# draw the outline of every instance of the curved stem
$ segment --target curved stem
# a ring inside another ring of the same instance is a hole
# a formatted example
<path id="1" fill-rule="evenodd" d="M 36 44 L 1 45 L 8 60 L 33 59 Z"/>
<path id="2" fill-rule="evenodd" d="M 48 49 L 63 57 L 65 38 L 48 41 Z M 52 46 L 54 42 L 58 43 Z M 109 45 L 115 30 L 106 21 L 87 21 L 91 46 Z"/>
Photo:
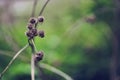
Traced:
<path id="1" fill-rule="evenodd" d="M 8 69 L 16 58 L 17 58 L 19 54 L 25 50 L 29 45 L 27 45 L 29 44 L 25 45 L 22 49 L 17 52 L 9 63 L 3 71 L 1 72 L 0 77 L 1 79 L 4 74 Z"/>
<path id="2" fill-rule="evenodd" d="M 34 53 L 38 52 L 37 51 L 37 49 L 33 39 L 31 41 L 32 47 L 31 48 L 33 52 L 31 59 L 31 79 L 34 80 L 35 80 L 35 66 L 34 57 Z"/>
<path id="3" fill-rule="evenodd" d="M 33 44 L 32 41 L 33 40 L 28 40 L 29 45 L 31 48 L 33 55 L 35 53 L 35 49 Z"/>
<path id="4" fill-rule="evenodd" d="M 45 4 L 43 6 L 39 14 L 39 16 L 42 15 L 43 12 L 46 6 L 50 0 L 47 0 Z"/>
<path id="5" fill-rule="evenodd" d="M 36 53 L 37 51 L 37 50 L 34 40 L 32 39 L 31 41 L 35 50 Z"/>
<path id="6" fill-rule="evenodd" d="M 39 16 L 41 16 L 45 8 L 50 0 L 47 0 L 40 11 Z M 35 25 L 35 29 L 37 27 L 38 23 L 38 21 Z"/>
<path id="7" fill-rule="evenodd" d="M 51 71 L 52 72 L 53 72 L 59 75 L 67 80 L 73 80 L 70 76 L 58 69 L 49 65 L 44 63 L 40 63 L 39 67 L 40 65 L 40 67 Z"/>
<path id="8" fill-rule="evenodd" d="M 34 0 L 32 11 L 31 17 L 34 17 L 35 13 L 36 7 L 38 0 Z"/>

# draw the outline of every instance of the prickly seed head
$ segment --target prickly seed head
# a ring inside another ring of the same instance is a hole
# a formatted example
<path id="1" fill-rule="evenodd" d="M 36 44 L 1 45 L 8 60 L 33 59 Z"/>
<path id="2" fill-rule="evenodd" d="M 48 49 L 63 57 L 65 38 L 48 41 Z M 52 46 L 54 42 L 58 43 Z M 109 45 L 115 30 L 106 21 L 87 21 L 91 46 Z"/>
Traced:
<path id="1" fill-rule="evenodd" d="M 29 22 L 32 24 L 36 24 L 37 23 L 37 19 L 33 17 L 34 18 L 30 18 Z"/>
<path id="2" fill-rule="evenodd" d="M 33 34 L 32 31 L 27 31 L 26 34 L 27 37 L 31 39 L 35 36 Z"/>
<path id="3" fill-rule="evenodd" d="M 42 39 L 45 35 L 44 34 L 44 31 L 42 30 L 38 32 L 38 34 Z"/>
<path id="4" fill-rule="evenodd" d="M 44 17 L 43 16 L 39 16 L 38 18 L 38 22 L 44 22 Z"/>
<path id="5" fill-rule="evenodd" d="M 27 27 L 29 30 L 33 29 L 33 24 L 29 23 Z"/>
<path id="6" fill-rule="evenodd" d="M 41 51 L 35 54 L 35 62 L 38 62 L 43 59 L 43 52 Z"/>
<path id="7" fill-rule="evenodd" d="M 35 28 L 31 30 L 34 36 L 37 36 L 38 35 L 37 30 L 36 28 Z"/>

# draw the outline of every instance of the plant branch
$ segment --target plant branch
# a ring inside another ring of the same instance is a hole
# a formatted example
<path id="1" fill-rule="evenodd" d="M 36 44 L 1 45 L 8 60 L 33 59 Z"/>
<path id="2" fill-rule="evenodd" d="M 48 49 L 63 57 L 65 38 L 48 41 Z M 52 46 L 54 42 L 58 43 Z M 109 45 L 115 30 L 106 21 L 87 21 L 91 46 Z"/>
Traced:
<path id="1" fill-rule="evenodd" d="M 13 53 L 14 52 L 8 51 L 4 51 L 0 50 L 0 55 L 2 55 L 8 57 L 13 57 L 15 55 L 11 53 Z M 20 57 L 17 57 L 23 61 L 28 61 L 29 59 L 24 56 L 20 55 L 18 56 Z"/>
<path id="2" fill-rule="evenodd" d="M 39 66 L 42 68 L 46 69 L 59 75 L 67 80 L 73 80 L 70 76 L 58 69 L 49 65 L 44 63 L 40 63 Z"/>
<path id="3" fill-rule="evenodd" d="M 33 44 L 32 40 L 28 40 L 29 45 L 31 48 L 33 55 L 35 52 L 35 48 Z"/>
<path id="4" fill-rule="evenodd" d="M 38 0 L 34 0 L 32 11 L 31 17 L 34 17 L 35 13 L 36 7 Z"/>
<path id="5" fill-rule="evenodd" d="M 31 41 L 33 45 L 35 52 L 37 52 L 37 50 L 34 40 L 32 39 Z"/>
<path id="6" fill-rule="evenodd" d="M 39 16 L 41 16 L 45 8 L 50 0 L 47 0 L 40 11 Z M 38 21 L 35 25 L 35 29 L 37 27 L 38 23 Z"/>
<path id="7" fill-rule="evenodd" d="M 28 43 L 32 46 L 31 47 L 33 53 L 31 59 L 31 79 L 34 80 L 35 80 L 35 67 L 34 56 L 37 51 L 37 49 L 33 39 L 32 39 L 30 43 Z"/>
<path id="8" fill-rule="evenodd" d="M 4 74 L 8 69 L 16 58 L 17 58 L 19 54 L 25 50 L 29 45 L 27 45 L 29 44 L 25 45 L 22 49 L 17 52 L 9 63 L 3 71 L 1 72 L 0 77 L 1 79 Z"/>
<path id="9" fill-rule="evenodd" d="M 39 14 L 39 16 L 42 15 L 43 12 L 46 6 L 50 0 L 47 0 L 43 6 Z"/>
<path id="10" fill-rule="evenodd" d="M 35 67 L 34 58 L 34 54 L 32 54 L 31 61 L 31 79 L 34 80 L 35 80 Z"/>

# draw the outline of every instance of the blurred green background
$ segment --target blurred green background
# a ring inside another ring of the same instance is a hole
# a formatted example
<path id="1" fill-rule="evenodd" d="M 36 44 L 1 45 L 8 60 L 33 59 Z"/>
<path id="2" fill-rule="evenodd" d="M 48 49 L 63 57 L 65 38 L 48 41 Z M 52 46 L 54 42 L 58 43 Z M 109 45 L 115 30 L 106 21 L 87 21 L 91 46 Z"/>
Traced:
<path id="1" fill-rule="evenodd" d="M 45 18 L 45 22 L 42 24 L 38 25 L 40 30 L 44 30 L 45 32 L 45 38 L 42 39 L 38 37 L 36 37 L 35 42 L 38 50 L 40 50 L 44 51 L 45 55 L 43 61 L 40 62 L 45 63 L 46 63 L 55 67 L 61 70 L 69 75 L 75 80 L 119 80 L 119 76 L 120 72 L 119 68 L 120 66 L 119 59 L 120 45 L 119 47 L 120 37 L 119 39 L 120 33 L 120 26 L 119 28 L 120 20 L 120 13 L 119 4 L 120 4 L 119 0 L 50 0 L 50 1 L 45 10 L 43 14 Z M 26 27 L 31 14 L 33 2 L 33 0 L 0 0 L 0 73 L 5 68 L 8 63 L 12 58 L 13 55 L 24 46 L 27 42 L 27 38 L 25 35 L 25 33 L 27 29 Z M 30 61 L 31 55 L 31 49 L 29 48 L 23 52 L 12 65 L 9 69 L 4 75 L 3 79 L 6 80 L 30 80 L 30 64 L 26 61 Z M 47 70 L 42 69 L 42 73 L 41 73 L 43 77 L 40 79 L 35 78 L 37 79 L 35 80 L 64 80 L 63 78 Z M 36 17 L 38 17 L 38 14 L 40 10 L 45 2 L 45 0 L 38 0 L 38 4 L 36 10 Z"/>

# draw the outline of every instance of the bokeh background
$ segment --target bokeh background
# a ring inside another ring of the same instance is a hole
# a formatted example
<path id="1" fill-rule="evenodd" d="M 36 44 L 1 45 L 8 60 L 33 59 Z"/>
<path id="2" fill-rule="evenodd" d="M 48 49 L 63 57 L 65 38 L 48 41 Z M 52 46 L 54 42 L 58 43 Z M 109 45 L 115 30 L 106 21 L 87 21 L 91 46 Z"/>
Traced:
<path id="1" fill-rule="evenodd" d="M 69 75 L 75 80 L 120 80 L 120 68 L 119 58 L 120 46 L 120 10 L 120 1 L 118 0 L 50 0 L 50 1 L 45 10 L 43 14 L 45 18 L 45 22 L 43 24 L 39 24 L 39 29 L 44 30 L 45 32 L 45 38 L 42 39 L 38 37 L 35 40 L 36 45 L 38 50 L 41 50 L 45 52 L 43 61 L 41 61 L 41 63 L 45 63 L 53 66 L 61 70 Z M 26 26 L 30 17 L 33 5 L 33 0 L 0 0 L 0 73 L 4 69 L 15 53 L 23 47 L 27 42 L 27 38 L 25 35 L 26 30 L 27 30 Z M 31 49 L 29 48 L 22 53 L 21 53 L 19 57 L 15 61 L 9 69 L 4 75 L 3 79 L 6 80 L 30 80 L 30 64 L 27 62 L 30 61 L 31 55 Z M 37 80 L 64 80 L 63 78 L 57 75 L 56 74 L 44 69 L 41 70 L 42 78 L 36 79 Z M 38 17 L 38 14 L 46 0 L 38 0 L 38 4 L 36 10 L 36 17 Z"/>

